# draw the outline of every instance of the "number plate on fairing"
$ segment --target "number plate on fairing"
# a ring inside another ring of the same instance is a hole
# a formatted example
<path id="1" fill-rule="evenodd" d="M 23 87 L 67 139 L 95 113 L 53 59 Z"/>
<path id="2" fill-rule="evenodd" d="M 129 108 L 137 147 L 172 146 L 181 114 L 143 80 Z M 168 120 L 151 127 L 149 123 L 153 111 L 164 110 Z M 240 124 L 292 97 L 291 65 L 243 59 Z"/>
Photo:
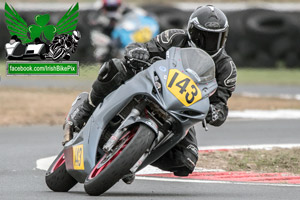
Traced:
<path id="1" fill-rule="evenodd" d="M 84 170 L 84 166 L 83 149 L 83 144 L 75 146 L 73 148 L 73 166 L 75 170 Z"/>
<path id="2" fill-rule="evenodd" d="M 167 87 L 170 92 L 183 104 L 186 106 L 189 106 L 200 100 L 202 96 L 201 92 L 193 80 L 188 76 L 180 71 L 176 69 L 170 69 L 169 72 L 167 82 Z"/>

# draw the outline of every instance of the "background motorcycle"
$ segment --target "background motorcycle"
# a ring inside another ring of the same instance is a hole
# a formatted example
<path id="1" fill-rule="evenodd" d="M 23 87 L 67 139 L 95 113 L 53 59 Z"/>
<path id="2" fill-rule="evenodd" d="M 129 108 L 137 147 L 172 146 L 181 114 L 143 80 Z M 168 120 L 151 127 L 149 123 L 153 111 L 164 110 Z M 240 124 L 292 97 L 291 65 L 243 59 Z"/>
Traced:
<path id="1" fill-rule="evenodd" d="M 94 56 L 97 61 L 104 62 L 111 58 L 116 57 L 120 58 L 123 54 L 123 50 L 125 46 L 133 42 L 139 42 L 143 43 L 148 41 L 159 33 L 159 25 L 154 17 L 147 15 L 146 16 L 145 12 L 134 11 L 126 13 L 122 18 L 116 25 L 110 36 L 107 35 L 102 32 L 101 28 L 94 28 L 91 32 L 91 42 L 95 49 L 94 52 Z"/>
<path id="2" fill-rule="evenodd" d="M 198 48 L 186 48 L 182 49 L 173 47 L 167 53 L 166 59 L 159 60 L 146 69 L 137 74 L 105 98 L 103 103 L 97 107 L 85 126 L 72 140 L 65 144 L 63 151 L 59 154 L 46 173 L 46 182 L 49 188 L 55 191 L 69 191 L 77 182 L 84 183 L 85 192 L 91 195 L 101 195 L 126 175 L 134 173 L 155 161 L 184 138 L 190 128 L 202 120 L 206 128 L 205 118 L 209 109 L 209 96 L 213 94 L 217 87 L 214 62 L 208 54 Z M 77 99 L 71 109 L 75 109 L 88 95 L 83 92 Z M 129 64 L 134 64 L 134 60 L 130 60 Z"/>
<path id="3" fill-rule="evenodd" d="M 47 53 L 49 48 L 47 44 L 42 42 L 38 39 L 37 39 L 33 42 L 35 43 L 31 43 L 24 45 L 18 40 L 11 40 L 8 44 L 7 42 L 5 46 L 6 54 L 6 58 L 9 60 L 40 60 L 40 59 L 44 60 L 45 58 L 46 57 L 43 55 Z"/>

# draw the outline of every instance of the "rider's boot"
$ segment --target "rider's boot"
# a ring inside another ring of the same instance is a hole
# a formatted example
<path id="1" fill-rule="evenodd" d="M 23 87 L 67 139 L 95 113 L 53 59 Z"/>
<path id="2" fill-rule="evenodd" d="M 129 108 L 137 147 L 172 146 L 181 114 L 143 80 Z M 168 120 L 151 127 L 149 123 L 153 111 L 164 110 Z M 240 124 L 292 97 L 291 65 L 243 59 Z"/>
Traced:
<path id="1" fill-rule="evenodd" d="M 130 173 L 130 174 L 125 175 L 122 179 L 124 183 L 129 184 L 131 184 L 135 179 L 135 174 L 134 173 Z"/>
<path id="2" fill-rule="evenodd" d="M 95 109 L 95 106 L 91 105 L 89 102 L 88 93 L 81 93 L 77 98 L 73 104 L 72 108 L 67 116 L 63 127 L 64 131 L 64 136 L 63 145 L 67 142 L 71 140 L 73 137 L 73 132 L 79 132 L 88 120 L 92 114 Z"/>
<path id="3" fill-rule="evenodd" d="M 66 138 L 63 143 L 64 144 L 72 139 L 72 132 L 79 132 L 88 120 L 97 106 L 102 102 L 107 95 L 116 89 L 126 80 L 133 76 L 132 71 L 127 70 L 122 61 L 118 59 L 113 59 L 103 64 L 100 70 L 97 78 L 92 85 L 92 89 L 88 96 L 86 96 L 84 101 L 79 104 L 75 109 L 71 110 L 66 120 L 65 124 L 69 125 L 70 129 L 69 133 L 65 131 Z"/>

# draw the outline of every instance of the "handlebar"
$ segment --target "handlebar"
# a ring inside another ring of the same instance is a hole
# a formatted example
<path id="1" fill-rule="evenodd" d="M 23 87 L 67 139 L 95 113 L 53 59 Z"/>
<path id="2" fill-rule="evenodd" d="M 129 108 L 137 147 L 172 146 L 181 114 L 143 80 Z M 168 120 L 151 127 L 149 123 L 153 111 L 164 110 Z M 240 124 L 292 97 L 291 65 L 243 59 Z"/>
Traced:
<path id="1" fill-rule="evenodd" d="M 130 58 L 126 56 L 123 58 L 125 59 L 125 63 L 129 65 L 131 67 L 136 70 L 143 70 L 145 65 L 146 67 L 146 68 L 150 66 L 155 62 L 158 60 L 160 60 L 164 59 L 158 56 L 153 57 L 147 61 L 139 59 L 134 58 Z M 137 68 L 134 63 L 136 62 L 138 66 Z M 142 63 L 142 68 L 141 66 Z"/>

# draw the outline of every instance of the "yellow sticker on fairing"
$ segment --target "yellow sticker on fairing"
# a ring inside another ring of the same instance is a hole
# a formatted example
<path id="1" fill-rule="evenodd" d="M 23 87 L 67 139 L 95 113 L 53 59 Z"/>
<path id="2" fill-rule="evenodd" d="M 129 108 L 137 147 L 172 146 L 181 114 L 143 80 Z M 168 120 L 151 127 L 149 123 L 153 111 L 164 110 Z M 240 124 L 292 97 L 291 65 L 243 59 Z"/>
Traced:
<path id="1" fill-rule="evenodd" d="M 152 37 L 152 33 L 153 34 L 150 28 L 149 27 L 145 27 L 141 29 L 140 29 L 134 33 L 132 34 L 132 38 L 134 42 L 143 43 L 150 41 Z"/>
<path id="2" fill-rule="evenodd" d="M 84 170 L 84 166 L 83 151 L 83 144 L 75 146 L 73 148 L 73 166 L 75 170 Z"/>
<path id="3" fill-rule="evenodd" d="M 180 71 L 176 69 L 170 69 L 169 72 L 167 82 L 167 87 L 170 92 L 183 104 L 186 106 L 189 106 L 200 100 L 202 96 L 201 92 L 193 80 L 188 76 Z"/>

